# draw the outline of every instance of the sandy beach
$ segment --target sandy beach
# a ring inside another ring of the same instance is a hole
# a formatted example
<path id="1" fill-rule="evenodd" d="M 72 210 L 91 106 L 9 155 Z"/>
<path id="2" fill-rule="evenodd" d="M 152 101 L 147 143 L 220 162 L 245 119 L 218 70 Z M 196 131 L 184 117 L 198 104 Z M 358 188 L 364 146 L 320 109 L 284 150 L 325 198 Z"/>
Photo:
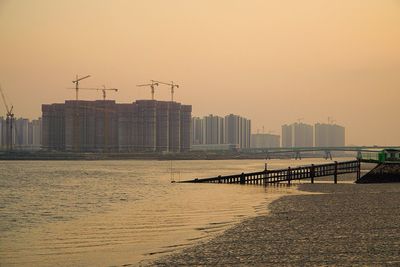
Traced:
<path id="1" fill-rule="evenodd" d="M 246 220 L 207 242 L 196 245 L 174 254 L 159 259 L 151 265 L 166 266 L 182 265 L 187 266 L 199 265 L 210 266 L 223 265 L 228 266 L 237 265 L 280 266 L 284 265 L 305 266 L 337 265 L 346 266 L 379 266 L 386 265 L 400 266 L 400 184 L 378 184 L 360 185 L 348 183 L 336 184 L 324 183 L 322 184 L 302 184 L 297 187 L 300 191 L 315 193 L 286 196 L 275 201 L 267 207 L 271 211 L 268 215 L 260 216 Z"/>

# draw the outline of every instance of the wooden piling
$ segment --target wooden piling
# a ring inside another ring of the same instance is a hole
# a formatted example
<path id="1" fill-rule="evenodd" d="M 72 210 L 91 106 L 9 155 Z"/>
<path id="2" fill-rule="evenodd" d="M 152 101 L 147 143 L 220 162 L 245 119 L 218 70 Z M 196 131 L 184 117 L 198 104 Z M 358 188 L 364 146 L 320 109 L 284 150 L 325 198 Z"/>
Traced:
<path id="1" fill-rule="evenodd" d="M 310 173 L 311 181 L 312 185 L 314 183 L 315 171 L 315 167 L 313 163 L 311 166 Z"/>
<path id="2" fill-rule="evenodd" d="M 337 184 L 337 180 L 338 168 L 338 163 L 339 162 L 335 161 L 334 170 L 334 184 Z"/>
<path id="3" fill-rule="evenodd" d="M 338 175 L 348 173 L 357 173 L 357 179 L 360 179 L 361 174 L 361 161 L 335 162 L 333 163 L 307 166 L 283 169 L 279 170 L 269 170 L 266 168 L 260 172 L 244 173 L 233 175 L 222 176 L 220 175 L 216 177 L 190 180 L 186 181 L 179 181 L 180 183 L 185 182 L 189 182 L 200 183 L 204 182 L 208 183 L 243 184 L 249 183 L 250 184 L 265 184 L 279 183 L 287 181 L 290 186 L 292 180 L 311 179 L 311 183 L 314 183 L 316 177 L 330 176 L 334 175 L 334 181 L 336 184 Z"/>
<path id="4" fill-rule="evenodd" d="M 245 184 L 245 176 L 243 172 L 240 177 L 240 184 Z"/>
<path id="5" fill-rule="evenodd" d="M 357 170 L 357 180 L 359 180 L 361 176 L 361 158 L 358 158 L 357 163 L 358 163 Z"/>

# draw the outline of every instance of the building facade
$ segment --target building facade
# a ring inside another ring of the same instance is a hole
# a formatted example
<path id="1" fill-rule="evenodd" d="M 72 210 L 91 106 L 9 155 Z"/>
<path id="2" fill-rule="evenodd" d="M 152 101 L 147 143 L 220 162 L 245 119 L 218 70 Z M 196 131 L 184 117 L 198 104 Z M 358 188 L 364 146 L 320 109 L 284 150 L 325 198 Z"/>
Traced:
<path id="1" fill-rule="evenodd" d="M 315 135 L 315 146 L 318 147 L 341 147 L 345 146 L 345 128 L 342 126 L 335 124 L 318 123 L 314 125 Z"/>
<path id="2" fill-rule="evenodd" d="M 190 147 L 191 117 L 191 106 L 169 101 L 139 100 L 130 104 L 119 104 L 112 100 L 80 101 L 67 101 L 63 104 L 42 105 L 42 125 L 43 133 L 42 138 L 43 148 L 47 150 L 101 152 L 105 151 L 138 152 L 146 152 L 163 151 L 171 152 L 188 151 Z"/>
<path id="3" fill-rule="evenodd" d="M 267 134 L 252 134 L 251 137 L 251 148 L 276 148 L 280 147 L 280 137 L 279 135 Z"/>
<path id="4" fill-rule="evenodd" d="M 251 121 L 240 116 L 231 114 L 224 117 L 215 116 L 211 114 L 202 118 L 196 117 L 192 118 L 192 145 L 196 146 L 196 149 L 200 149 L 200 144 L 207 148 L 217 148 L 228 147 L 226 146 L 207 146 L 210 145 L 220 145 L 229 144 L 234 145 L 235 148 L 250 148 L 251 132 Z"/>
<path id="5" fill-rule="evenodd" d="M 3 150 L 11 149 L 24 150 L 35 150 L 40 149 L 41 145 L 41 119 L 34 120 L 30 120 L 25 118 L 17 118 L 12 120 L 12 128 L 11 125 L 11 119 L 7 120 L 0 116 L 0 149 Z"/>
<path id="6" fill-rule="evenodd" d="M 217 116 L 211 114 L 211 115 L 207 116 L 203 118 L 204 121 L 203 126 L 203 144 L 224 144 L 224 119 L 221 117 Z"/>
<path id="7" fill-rule="evenodd" d="M 282 147 L 313 147 L 314 145 L 314 132 L 313 127 L 314 126 L 303 123 L 292 123 L 294 124 L 287 125 L 283 125 L 282 128 Z"/>
<path id="8" fill-rule="evenodd" d="M 203 119 L 199 117 L 193 117 L 192 120 L 192 137 L 191 141 L 192 145 L 198 145 L 203 144 Z"/>
<path id="9" fill-rule="evenodd" d="M 282 128 L 282 147 L 288 148 L 293 147 L 293 127 L 290 125 L 283 125 Z"/>
<path id="10" fill-rule="evenodd" d="M 245 118 L 234 114 L 230 114 L 224 117 L 225 131 L 224 138 L 226 144 L 238 144 L 240 148 L 250 148 L 251 132 L 251 120 Z"/>

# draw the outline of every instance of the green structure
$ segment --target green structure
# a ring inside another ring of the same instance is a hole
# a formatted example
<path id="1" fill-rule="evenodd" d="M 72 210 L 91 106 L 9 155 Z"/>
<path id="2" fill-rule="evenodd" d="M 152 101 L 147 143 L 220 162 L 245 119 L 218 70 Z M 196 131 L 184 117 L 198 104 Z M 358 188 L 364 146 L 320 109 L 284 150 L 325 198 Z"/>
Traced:
<path id="1" fill-rule="evenodd" d="M 361 153 L 361 157 L 360 159 L 365 162 L 385 163 L 386 162 L 400 162 L 400 149 L 394 149 L 388 148 L 390 149 L 385 149 L 380 151 L 372 152 L 363 152 Z"/>

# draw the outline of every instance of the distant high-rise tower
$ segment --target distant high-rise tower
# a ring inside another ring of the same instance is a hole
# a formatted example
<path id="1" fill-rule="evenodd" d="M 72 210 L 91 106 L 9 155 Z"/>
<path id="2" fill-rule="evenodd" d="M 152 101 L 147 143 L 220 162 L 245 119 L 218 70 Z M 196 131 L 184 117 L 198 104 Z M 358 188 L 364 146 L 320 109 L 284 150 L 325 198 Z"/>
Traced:
<path id="1" fill-rule="evenodd" d="M 224 142 L 224 120 L 222 117 L 216 116 L 212 115 L 207 116 L 203 118 L 204 123 L 203 126 L 203 144 L 223 144 Z"/>
<path id="2" fill-rule="evenodd" d="M 282 128 L 282 147 L 284 147 L 288 148 L 293 146 L 293 127 L 290 125 L 283 125 Z"/>
<path id="3" fill-rule="evenodd" d="M 192 144 L 197 145 L 203 144 L 203 119 L 202 119 L 198 117 L 193 117 L 192 120 Z"/>
<path id="4" fill-rule="evenodd" d="M 250 148 L 251 132 L 251 121 L 238 115 L 232 114 L 225 116 L 224 120 L 225 128 L 225 144 L 238 144 L 240 148 Z"/>
<path id="5" fill-rule="evenodd" d="M 111 100 L 85 101 L 67 101 L 63 104 L 42 105 L 43 116 L 42 120 L 43 138 L 43 148 L 48 150 L 71 151 L 150 151 L 171 152 L 188 151 L 190 148 L 191 106 L 169 101 L 141 100 L 128 104 L 118 104 Z"/>
<path id="6" fill-rule="evenodd" d="M 315 125 L 315 146 L 320 147 L 341 147 L 345 146 L 345 127 L 334 124 L 330 124 L 318 123 L 316 124 Z"/>
<path id="7" fill-rule="evenodd" d="M 251 147 L 254 148 L 275 148 L 280 147 L 280 137 L 279 135 L 267 134 L 252 134 L 251 137 Z"/>
<path id="8" fill-rule="evenodd" d="M 290 125 L 283 125 L 282 128 L 282 147 L 313 147 L 314 134 L 313 133 L 313 126 L 311 125 L 306 124 L 302 123 L 294 123 Z"/>

